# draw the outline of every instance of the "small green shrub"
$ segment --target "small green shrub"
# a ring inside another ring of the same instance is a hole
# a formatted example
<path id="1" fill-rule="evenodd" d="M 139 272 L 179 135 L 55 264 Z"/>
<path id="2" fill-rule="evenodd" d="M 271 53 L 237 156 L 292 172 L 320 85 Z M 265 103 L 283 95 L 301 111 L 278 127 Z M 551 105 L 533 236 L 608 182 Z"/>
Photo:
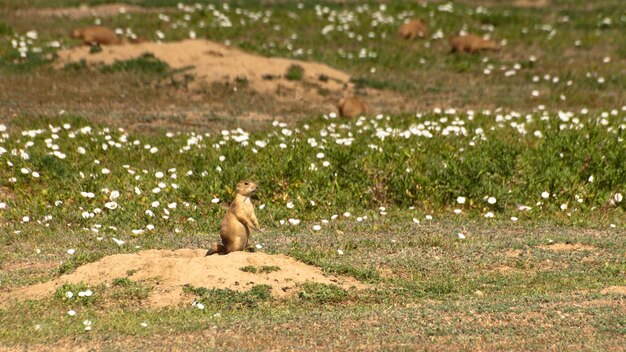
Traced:
<path id="1" fill-rule="evenodd" d="M 55 300 L 63 302 L 75 304 L 79 304 L 85 306 L 93 305 L 96 301 L 96 294 L 91 290 L 89 286 L 83 283 L 76 284 L 65 284 L 60 287 L 55 291 L 54 296 Z M 79 295 L 80 292 L 86 292 L 91 291 L 91 295 Z M 71 292 L 71 297 L 68 297 L 68 292 Z"/>
<path id="2" fill-rule="evenodd" d="M 135 59 L 121 61 L 117 61 L 110 65 L 102 66 L 101 71 L 105 73 L 121 72 L 132 71 L 153 74 L 163 75 L 169 72 L 169 66 L 164 62 L 155 57 L 153 54 L 146 53 Z"/>
<path id="3" fill-rule="evenodd" d="M 299 294 L 299 299 L 317 304 L 336 303 L 344 301 L 348 296 L 347 292 L 343 289 L 335 285 L 308 282 L 302 285 L 302 290 Z"/>
<path id="4" fill-rule="evenodd" d="M 248 308 L 256 308 L 260 303 L 271 299 L 271 286 L 267 285 L 256 285 L 251 287 L 249 291 L 241 292 L 229 289 L 217 289 L 197 288 L 189 285 L 184 287 L 184 292 L 191 293 L 199 296 L 198 300 L 202 302 L 206 305 L 221 309 L 234 310 Z"/>
<path id="5" fill-rule="evenodd" d="M 285 77 L 287 80 L 294 81 L 298 81 L 302 79 L 304 74 L 304 68 L 301 66 L 296 64 L 292 64 L 288 69 L 286 75 L 285 73 Z"/>
<path id="6" fill-rule="evenodd" d="M 244 266 L 246 267 L 241 267 L 240 270 L 244 272 L 255 273 L 257 273 L 257 268 L 253 266 Z"/>
<path id="7" fill-rule="evenodd" d="M 103 254 L 96 252 L 88 252 L 86 253 L 80 253 L 72 255 L 70 258 L 62 263 L 58 270 L 58 274 L 66 274 L 72 272 L 81 266 L 87 263 L 93 262 L 103 257 Z"/>

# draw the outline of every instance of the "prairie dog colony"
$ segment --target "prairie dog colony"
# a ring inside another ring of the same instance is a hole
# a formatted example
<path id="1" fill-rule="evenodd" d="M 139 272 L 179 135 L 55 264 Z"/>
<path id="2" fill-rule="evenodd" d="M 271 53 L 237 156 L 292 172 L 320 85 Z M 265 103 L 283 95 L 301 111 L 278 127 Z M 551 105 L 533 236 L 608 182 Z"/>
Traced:
<path id="1" fill-rule="evenodd" d="M 334 102 L 339 116 L 349 118 L 357 117 L 372 112 L 366 95 L 357 93 L 349 75 L 341 71 L 310 62 L 304 62 L 275 58 L 265 58 L 207 41 L 196 40 L 177 43 L 158 44 L 146 43 L 135 48 L 126 46 L 118 48 L 107 48 L 102 52 L 92 53 L 78 49 L 68 49 L 59 53 L 59 66 L 83 60 L 88 63 L 103 63 L 108 64 L 120 60 L 127 60 L 148 53 L 176 68 L 191 68 L 196 71 L 192 86 L 203 87 L 203 77 L 208 83 L 240 81 L 259 92 L 274 94 L 280 100 L 309 100 L 315 102 L 328 101 L 332 95 L 339 96 Z M 145 40 L 135 37 L 127 39 L 119 36 L 108 27 L 100 25 L 88 27 L 76 28 L 70 33 L 72 38 L 82 40 L 83 44 L 94 46 L 109 46 L 129 43 L 140 44 Z M 500 50 L 501 46 L 496 41 L 483 38 L 477 35 L 469 33 L 461 35 L 450 35 L 448 40 L 452 53 L 467 53 L 472 54 L 486 50 Z M 397 30 L 397 40 L 410 41 L 429 38 L 428 24 L 423 19 L 407 19 Z M 332 94 L 321 93 L 328 91 Z"/>
<path id="2" fill-rule="evenodd" d="M 398 350 L 520 350 L 622 350 L 626 212 L 624 135 L 626 115 L 623 5 L 620 0 L 512 1 L 296 2 L 132 0 L 132 6 L 62 8 L 68 1 L 8 1 L 0 5 L 0 260 L 0 347 L 18 350 L 98 350 L 104 348 L 132 350 Z"/>

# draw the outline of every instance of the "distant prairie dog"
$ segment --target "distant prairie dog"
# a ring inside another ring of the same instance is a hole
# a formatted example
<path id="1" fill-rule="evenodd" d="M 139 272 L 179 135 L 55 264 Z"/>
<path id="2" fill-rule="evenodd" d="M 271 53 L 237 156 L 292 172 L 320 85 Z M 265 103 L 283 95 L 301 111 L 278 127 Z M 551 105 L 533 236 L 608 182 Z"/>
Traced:
<path id="1" fill-rule="evenodd" d="M 339 100 L 337 106 L 340 116 L 350 118 L 360 116 L 365 114 L 368 112 L 368 108 L 367 104 L 357 97 L 346 97 Z"/>
<path id="2" fill-rule="evenodd" d="M 234 251 L 241 251 L 247 248 L 251 230 L 255 230 L 259 231 L 260 227 L 254 211 L 254 206 L 250 198 L 258 191 L 258 185 L 254 182 L 245 180 L 239 182 L 236 187 L 236 194 L 235 198 L 230 205 L 221 223 L 220 230 L 220 236 L 223 244 L 214 243 L 205 255 L 208 256 L 216 253 L 221 254 L 227 254 Z"/>
<path id="3" fill-rule="evenodd" d="M 461 52 L 474 53 L 483 50 L 499 50 L 501 46 L 493 40 L 487 40 L 477 35 L 473 34 L 468 34 L 466 35 L 461 35 L 451 36 L 449 39 L 449 44 L 450 42 L 452 52 Z"/>
<path id="4" fill-rule="evenodd" d="M 94 46 L 99 45 L 114 45 L 121 44 L 122 40 L 116 35 L 114 31 L 109 28 L 102 26 L 90 26 L 92 27 L 77 28 L 71 31 L 71 37 L 77 39 L 82 39 L 84 45 L 90 45 Z"/>
<path id="5" fill-rule="evenodd" d="M 405 39 L 412 40 L 416 38 L 424 38 L 428 36 L 428 32 L 426 24 L 422 21 L 418 19 L 415 19 L 401 25 L 397 33 L 398 37 Z"/>

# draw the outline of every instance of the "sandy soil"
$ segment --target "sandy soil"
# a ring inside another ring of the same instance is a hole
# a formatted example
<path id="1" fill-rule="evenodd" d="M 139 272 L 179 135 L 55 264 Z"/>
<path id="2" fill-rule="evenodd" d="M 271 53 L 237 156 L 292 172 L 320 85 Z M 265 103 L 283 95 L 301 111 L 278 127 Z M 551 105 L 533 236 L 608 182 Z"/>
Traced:
<path id="1" fill-rule="evenodd" d="M 539 246 L 538 248 L 545 249 L 543 250 L 560 251 L 592 251 L 596 249 L 595 247 L 581 244 L 581 243 L 572 244 L 560 243 L 553 243 L 555 244 Z"/>
<path id="2" fill-rule="evenodd" d="M 147 250 L 136 253 L 112 255 L 82 266 L 72 273 L 47 282 L 20 288 L 0 295 L 0 307 L 16 300 L 40 299 L 54 293 L 56 289 L 64 284 L 84 283 L 94 288 L 99 285 L 110 285 L 114 279 L 127 277 L 131 280 L 151 286 L 152 290 L 148 300 L 148 306 L 155 307 L 175 306 L 184 303 L 188 303 L 189 297 L 183 294 L 183 286 L 190 285 L 197 287 L 231 289 L 245 292 L 255 285 L 271 285 L 274 297 L 287 297 L 298 292 L 296 286 L 308 281 L 327 284 L 333 284 L 346 288 L 366 288 L 355 279 L 345 277 L 339 278 L 326 275 L 319 268 L 310 266 L 283 255 L 270 255 L 263 253 L 234 252 L 225 256 L 216 255 L 205 257 L 206 250 L 196 249 L 181 249 L 179 250 Z M 239 269 L 246 266 L 276 266 L 281 269 L 268 273 L 249 273 Z"/>
<path id="3" fill-rule="evenodd" d="M 619 295 L 626 296 L 626 286 L 610 286 L 600 291 L 602 295 L 603 294 L 614 294 Z"/>
<path id="4" fill-rule="evenodd" d="M 59 51 L 56 67 L 60 68 L 69 63 L 84 60 L 88 64 L 111 64 L 117 61 L 130 60 L 149 52 L 174 69 L 190 68 L 189 72 L 195 76 L 190 88 L 199 90 L 213 83 L 230 83 L 246 81 L 248 87 L 262 94 L 269 94 L 286 100 L 316 102 L 327 100 L 326 96 L 333 96 L 336 101 L 351 88 L 350 75 L 323 64 L 280 58 L 270 58 L 250 53 L 207 40 L 185 40 L 178 42 L 158 43 L 150 42 L 103 47 L 101 52 L 91 54 L 89 47 L 82 46 Z M 286 80 L 285 75 L 291 65 L 298 65 L 305 69 L 301 80 Z"/>

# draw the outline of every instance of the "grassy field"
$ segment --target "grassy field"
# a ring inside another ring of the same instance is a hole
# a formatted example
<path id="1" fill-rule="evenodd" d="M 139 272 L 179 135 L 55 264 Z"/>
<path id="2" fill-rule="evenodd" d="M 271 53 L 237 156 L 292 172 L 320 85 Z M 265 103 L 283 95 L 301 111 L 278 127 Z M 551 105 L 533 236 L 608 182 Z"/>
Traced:
<path id="1" fill-rule="evenodd" d="M 0 294 L 58 277 L 105 256 L 151 249 L 205 248 L 217 238 L 219 224 L 237 181 L 251 177 L 262 187 L 254 202 L 264 232 L 252 235 L 265 253 L 287 255 L 334 275 L 353 277 L 369 287 L 363 290 L 308 283 L 289 299 L 272 298 L 261 285 L 247 292 L 189 288 L 199 305 L 153 309 L 144 302 L 156 287 L 122 277 L 102 286 L 71 285 L 40 301 L 27 300 L 0 307 L 0 350 L 180 350 L 626 350 L 626 166 L 626 6 L 620 1 L 553 1 L 545 8 L 521 8 L 497 1 L 410 3 L 259 2 L 183 4 L 171 0 L 129 2 L 151 11 L 102 18 L 102 23 L 151 40 L 179 40 L 191 36 L 224 42 L 260 54 L 322 62 L 350 73 L 359 93 L 376 113 L 353 120 L 335 118 L 331 95 L 326 105 L 286 101 L 228 85 L 215 85 L 202 92 L 186 89 L 180 73 L 151 57 L 95 67 L 77 63 L 58 70 L 52 66 L 58 47 L 77 44 L 66 36 L 72 27 L 94 23 L 93 17 L 60 21 L 37 13 L 44 7 L 77 6 L 77 1 L 6 1 L 0 4 Z M 487 34 L 506 44 L 501 51 L 472 55 L 450 55 L 446 35 L 461 30 Z M 394 38 L 396 26 L 412 16 L 427 19 L 431 32 L 428 40 L 405 43 Z M 251 111 L 269 116 L 263 121 L 250 121 L 241 115 Z M 66 297 L 88 289 L 94 294 L 86 297 Z"/>
<path id="2" fill-rule="evenodd" d="M 626 59 L 624 10 L 621 0 L 587 1 L 554 1 L 551 6 L 542 8 L 516 8 L 496 2 L 455 3 L 452 7 L 438 2 L 422 5 L 398 2 L 386 5 L 346 3 L 279 2 L 269 7 L 256 2 L 235 3 L 225 7 L 220 4 L 175 6 L 178 2 L 132 2 L 158 9 L 156 13 L 123 14 L 99 19 L 103 24 L 149 40 L 178 40 L 191 37 L 212 39 L 261 54 L 319 61 L 348 72 L 376 112 L 401 113 L 434 108 L 495 109 L 526 111 L 542 105 L 549 109 L 593 109 L 618 108 L 625 105 Z M 73 27 L 95 23 L 92 17 L 60 21 L 23 9 L 23 2 L 12 0 L 0 5 L 3 16 L 0 32 L 6 38 L 0 46 L 2 116 L 33 115 L 53 116 L 62 110 L 118 126 L 133 126 L 144 129 L 165 125 L 179 126 L 193 116 L 192 129 L 219 129 L 224 126 L 256 128 L 260 124 L 251 124 L 237 117 L 249 111 L 271 116 L 287 116 L 291 119 L 299 119 L 329 111 L 339 97 L 331 96 L 328 104 L 319 105 L 296 101 L 287 102 L 241 89 L 234 93 L 231 86 L 215 85 L 203 91 L 187 91 L 179 76 L 147 67 L 143 69 L 91 70 L 79 67 L 60 72 L 45 64 L 59 46 L 77 44 L 67 36 Z M 450 55 L 447 36 L 460 31 L 467 31 L 490 36 L 505 45 L 503 51 L 481 55 Z M 430 39 L 406 43 L 395 39 L 396 28 L 409 17 L 421 17 L 430 24 Z M 9 38 L 24 42 L 26 59 L 22 59 Z M 76 5 L 72 0 L 30 4 L 53 6 Z M 28 31 L 36 31 L 37 39 L 28 39 Z"/>

